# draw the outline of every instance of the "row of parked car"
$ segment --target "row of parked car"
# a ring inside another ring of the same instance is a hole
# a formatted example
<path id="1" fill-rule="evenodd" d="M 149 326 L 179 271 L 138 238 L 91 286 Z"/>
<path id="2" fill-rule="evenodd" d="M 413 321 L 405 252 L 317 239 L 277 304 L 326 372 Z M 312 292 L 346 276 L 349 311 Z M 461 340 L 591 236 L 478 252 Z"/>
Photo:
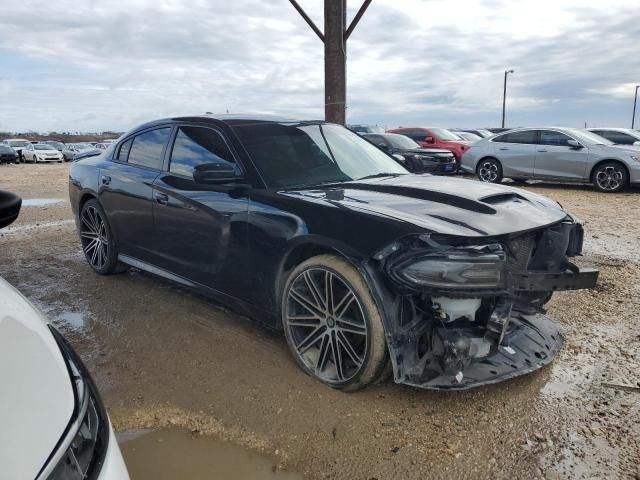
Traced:
<path id="1" fill-rule="evenodd" d="M 376 126 L 354 125 L 352 129 L 392 155 L 408 169 L 416 173 L 451 174 L 460 171 L 477 175 L 482 182 L 499 183 L 506 177 L 519 183 L 530 179 L 567 182 L 592 183 L 597 190 L 604 192 L 619 192 L 629 185 L 640 184 L 640 130 L 617 128 L 600 128 L 582 129 L 549 127 L 541 128 L 494 129 L 448 129 L 436 127 L 403 127 L 386 130 Z"/>
<path id="2" fill-rule="evenodd" d="M 90 152 L 99 152 L 104 150 L 116 140 L 106 140 L 102 142 L 92 142 L 66 143 L 55 141 L 31 141 L 24 139 L 15 138 L 13 139 L 6 139 L 0 142 L 0 163 L 18 163 L 22 162 L 26 163 L 55 162 L 71 161 Z"/>

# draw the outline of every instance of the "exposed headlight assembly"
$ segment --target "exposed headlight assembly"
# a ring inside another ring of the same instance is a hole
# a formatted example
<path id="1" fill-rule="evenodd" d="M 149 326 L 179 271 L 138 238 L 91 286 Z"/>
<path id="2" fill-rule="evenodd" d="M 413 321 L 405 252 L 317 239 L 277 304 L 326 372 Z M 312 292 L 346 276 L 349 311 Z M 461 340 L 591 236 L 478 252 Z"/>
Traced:
<path id="1" fill-rule="evenodd" d="M 462 250 L 458 251 L 440 251 L 403 261 L 394 267 L 395 274 L 403 280 L 413 285 L 445 289 L 469 289 L 500 288 L 505 286 L 505 257 L 502 251 L 488 253 Z"/>
<path id="2" fill-rule="evenodd" d="M 71 421 L 54 451 L 37 478 L 44 480 L 91 480 L 98 477 L 106 454 L 109 440 L 109 427 L 108 418 L 94 384 L 82 362 L 60 333 L 54 327 L 50 328 L 61 350 L 67 364 L 74 392 L 75 406 Z"/>

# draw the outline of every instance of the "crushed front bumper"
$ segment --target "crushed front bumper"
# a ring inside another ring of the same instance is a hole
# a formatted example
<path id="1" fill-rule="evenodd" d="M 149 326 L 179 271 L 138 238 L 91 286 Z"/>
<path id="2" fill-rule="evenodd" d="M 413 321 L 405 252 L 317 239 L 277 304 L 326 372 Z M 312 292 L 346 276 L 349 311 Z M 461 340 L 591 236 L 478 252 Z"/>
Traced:
<path id="1" fill-rule="evenodd" d="M 493 354 L 471 363 L 462 370 L 455 372 L 444 372 L 437 357 L 430 355 L 411 366 L 399 365 L 400 376 L 396 378 L 397 382 L 425 389 L 444 390 L 463 390 L 499 382 L 535 371 L 550 363 L 563 344 L 564 338 L 557 326 L 549 317 L 540 314 L 532 315 L 520 315 L 511 317 L 502 342 Z"/>

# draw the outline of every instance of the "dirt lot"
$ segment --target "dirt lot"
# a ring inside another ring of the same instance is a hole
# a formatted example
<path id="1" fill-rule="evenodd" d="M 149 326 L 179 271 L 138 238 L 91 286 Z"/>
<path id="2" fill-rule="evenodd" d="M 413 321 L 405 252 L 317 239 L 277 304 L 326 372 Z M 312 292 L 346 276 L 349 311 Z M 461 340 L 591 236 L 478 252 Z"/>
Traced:
<path id="1" fill-rule="evenodd" d="M 117 430 L 184 428 L 196 435 L 211 436 L 269 456 L 274 469 L 297 472 L 310 479 L 539 478 L 640 478 L 640 191 L 611 195 L 596 193 L 587 187 L 530 185 L 526 188 L 553 198 L 586 222 L 585 256 L 579 262 L 597 266 L 602 272 L 597 290 L 556 294 L 548 308 L 566 332 L 567 343 L 551 366 L 538 373 L 501 384 L 463 393 L 433 393 L 387 383 L 353 394 L 343 394 L 323 386 L 301 373 L 289 356 L 284 339 L 235 314 L 157 278 L 134 270 L 121 275 L 102 277 L 94 275 L 83 259 L 67 199 L 67 165 L 23 165 L 0 167 L 0 189 L 12 190 L 27 199 L 57 199 L 61 202 L 27 202 L 18 221 L 0 236 L 0 275 L 18 287 L 59 326 L 86 361 L 97 382 Z M 608 385 L 627 385 L 627 390 Z"/>

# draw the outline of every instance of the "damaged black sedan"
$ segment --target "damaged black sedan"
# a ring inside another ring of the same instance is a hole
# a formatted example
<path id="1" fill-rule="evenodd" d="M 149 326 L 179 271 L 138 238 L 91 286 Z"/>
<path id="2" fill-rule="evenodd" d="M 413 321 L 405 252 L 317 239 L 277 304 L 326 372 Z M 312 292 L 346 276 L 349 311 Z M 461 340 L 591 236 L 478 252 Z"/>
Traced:
<path id="1" fill-rule="evenodd" d="M 70 196 L 84 253 L 90 266 L 99 274 L 111 274 L 133 266 L 192 288 L 284 333 L 295 360 L 304 371 L 332 387 L 352 391 L 376 381 L 392 371 L 396 382 L 432 389 L 463 389 L 496 382 L 530 372 L 550 362 L 563 343 L 563 336 L 543 310 L 554 291 L 594 287 L 598 271 L 578 268 L 570 259 L 582 252 L 583 226 L 554 201 L 523 190 L 469 180 L 410 174 L 394 158 L 349 130 L 333 124 L 272 118 L 195 116 L 154 121 L 130 131 L 100 155 L 75 162 L 70 171 Z"/>

